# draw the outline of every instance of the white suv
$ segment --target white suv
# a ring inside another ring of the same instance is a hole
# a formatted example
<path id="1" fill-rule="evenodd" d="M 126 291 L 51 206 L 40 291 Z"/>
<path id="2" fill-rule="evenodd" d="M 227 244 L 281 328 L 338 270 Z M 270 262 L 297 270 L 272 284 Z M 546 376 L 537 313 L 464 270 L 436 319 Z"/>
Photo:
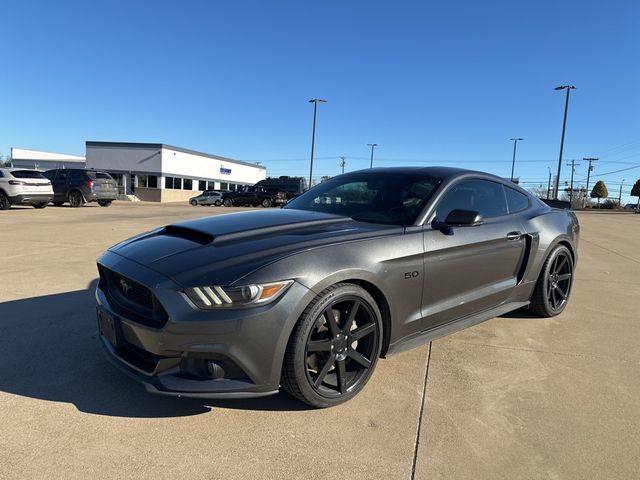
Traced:
<path id="1" fill-rule="evenodd" d="M 0 168 L 0 210 L 7 210 L 13 205 L 31 205 L 36 208 L 45 208 L 52 199 L 54 194 L 51 183 L 48 179 L 43 176 L 41 172 L 35 170 L 15 168 Z"/>

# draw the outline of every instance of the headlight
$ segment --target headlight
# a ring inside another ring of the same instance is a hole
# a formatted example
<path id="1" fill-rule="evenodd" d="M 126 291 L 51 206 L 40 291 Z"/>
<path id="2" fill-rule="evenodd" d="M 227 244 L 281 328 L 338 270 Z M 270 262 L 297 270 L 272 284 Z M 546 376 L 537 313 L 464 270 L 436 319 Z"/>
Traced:
<path id="1" fill-rule="evenodd" d="M 261 284 L 256 284 L 241 286 L 209 286 L 188 288 L 183 291 L 187 296 L 198 308 L 205 309 L 210 309 L 230 307 L 256 306 L 270 302 L 281 296 L 293 282 L 292 280 L 278 282 Z"/>

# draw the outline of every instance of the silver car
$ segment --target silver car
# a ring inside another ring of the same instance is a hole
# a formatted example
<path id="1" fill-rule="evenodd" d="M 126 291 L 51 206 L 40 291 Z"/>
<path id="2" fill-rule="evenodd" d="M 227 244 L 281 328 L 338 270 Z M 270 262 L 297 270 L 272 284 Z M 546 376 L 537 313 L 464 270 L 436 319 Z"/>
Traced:
<path id="1" fill-rule="evenodd" d="M 189 203 L 193 206 L 199 206 L 197 205 L 205 206 L 209 206 L 213 205 L 218 206 L 222 205 L 222 196 L 221 192 L 210 190 L 206 190 L 199 195 L 195 197 L 190 198 Z"/>

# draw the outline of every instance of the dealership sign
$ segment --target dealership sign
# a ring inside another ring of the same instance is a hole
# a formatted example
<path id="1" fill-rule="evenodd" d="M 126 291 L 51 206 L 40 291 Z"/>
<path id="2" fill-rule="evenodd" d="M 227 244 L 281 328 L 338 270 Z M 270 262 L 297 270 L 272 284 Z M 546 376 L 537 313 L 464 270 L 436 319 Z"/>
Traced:
<path id="1" fill-rule="evenodd" d="M 226 168 L 223 166 L 221 166 L 220 169 L 220 173 L 224 175 L 230 175 L 232 171 L 230 168 Z"/>

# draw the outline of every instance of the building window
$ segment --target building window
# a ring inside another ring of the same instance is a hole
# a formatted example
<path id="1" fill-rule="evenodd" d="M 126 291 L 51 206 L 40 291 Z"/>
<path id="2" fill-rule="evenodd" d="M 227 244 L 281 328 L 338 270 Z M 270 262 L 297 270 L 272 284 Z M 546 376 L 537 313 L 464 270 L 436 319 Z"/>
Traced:
<path id="1" fill-rule="evenodd" d="M 207 189 L 207 182 L 203 180 L 199 180 L 198 186 L 198 190 L 203 191 Z"/>
<path id="2" fill-rule="evenodd" d="M 221 185 L 220 189 L 223 190 L 229 190 L 229 186 L 228 183 L 221 182 L 223 183 L 219 184 Z"/>
<path id="3" fill-rule="evenodd" d="M 183 189 L 186 190 L 193 190 L 192 179 L 184 179 L 183 186 L 184 184 Z"/>
<path id="4" fill-rule="evenodd" d="M 232 183 L 230 183 L 229 186 L 229 190 L 235 191 L 237 189 L 237 185 Z"/>
<path id="5" fill-rule="evenodd" d="M 208 185 L 207 189 L 212 190 L 216 190 L 215 183 L 216 182 L 210 181 L 206 183 L 208 184 Z"/>
<path id="6" fill-rule="evenodd" d="M 181 178 L 171 177 L 165 177 L 165 188 L 170 189 L 181 189 L 182 187 L 182 180 Z"/>
<path id="7" fill-rule="evenodd" d="M 150 188 L 157 188 L 157 176 L 145 175 L 138 175 L 137 178 L 138 183 L 137 187 Z"/>

